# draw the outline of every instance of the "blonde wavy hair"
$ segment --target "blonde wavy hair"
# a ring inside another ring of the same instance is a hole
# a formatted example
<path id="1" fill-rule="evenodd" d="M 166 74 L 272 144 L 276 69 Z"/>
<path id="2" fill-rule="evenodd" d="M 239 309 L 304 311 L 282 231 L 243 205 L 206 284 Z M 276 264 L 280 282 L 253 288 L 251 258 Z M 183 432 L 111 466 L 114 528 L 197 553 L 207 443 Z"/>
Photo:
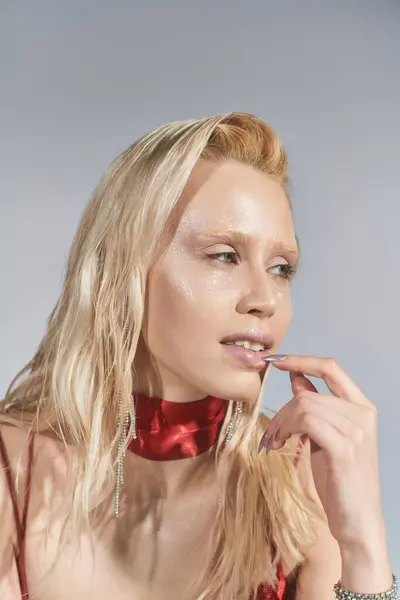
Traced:
<path id="1" fill-rule="evenodd" d="M 93 512 L 105 490 L 110 494 L 115 484 L 115 471 L 122 420 L 116 426 L 118 413 L 129 411 L 135 386 L 133 363 L 144 316 L 147 276 L 191 172 L 198 161 L 236 161 L 250 165 L 278 181 L 286 192 L 288 183 L 286 154 L 274 130 L 262 120 L 245 112 L 228 114 L 167 124 L 144 136 L 120 154 L 107 170 L 94 192 L 84 212 L 71 249 L 61 294 L 49 318 L 46 332 L 33 358 L 12 382 L 1 404 L 0 420 L 41 433 L 50 432 L 67 445 L 75 445 L 79 453 L 69 527 L 71 533 L 87 525 L 93 526 Z M 313 541 L 312 524 L 315 513 L 294 466 L 294 446 L 289 443 L 284 451 L 261 457 L 257 454 L 257 444 L 268 422 L 268 417 L 259 414 L 259 403 L 245 403 L 243 417 L 229 445 L 225 448 L 220 439 L 215 454 L 221 499 L 210 546 L 210 557 L 193 594 L 197 600 L 228 599 L 251 596 L 261 582 L 274 586 L 277 582 L 277 562 L 289 558 L 291 564 L 302 564 L 306 547 Z"/>

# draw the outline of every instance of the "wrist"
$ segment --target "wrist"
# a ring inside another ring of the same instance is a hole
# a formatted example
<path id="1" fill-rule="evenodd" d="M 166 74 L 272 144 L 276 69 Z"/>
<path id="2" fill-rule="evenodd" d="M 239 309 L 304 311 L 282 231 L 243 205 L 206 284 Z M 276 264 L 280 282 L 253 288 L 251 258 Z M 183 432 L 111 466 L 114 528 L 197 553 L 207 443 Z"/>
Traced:
<path id="1" fill-rule="evenodd" d="M 350 546 L 340 547 L 342 563 L 342 568 L 341 583 L 344 588 L 357 593 L 383 593 L 391 587 L 393 582 L 392 573 L 385 540 L 377 538 L 374 542 L 361 542 Z"/>

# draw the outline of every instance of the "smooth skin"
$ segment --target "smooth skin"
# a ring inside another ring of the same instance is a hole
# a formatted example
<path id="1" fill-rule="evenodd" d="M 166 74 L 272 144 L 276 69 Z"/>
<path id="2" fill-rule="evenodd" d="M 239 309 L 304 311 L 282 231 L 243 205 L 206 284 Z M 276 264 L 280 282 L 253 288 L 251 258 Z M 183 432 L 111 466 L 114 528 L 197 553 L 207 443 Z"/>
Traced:
<path id="1" fill-rule="evenodd" d="M 173 239 L 166 241 L 167 248 L 149 275 L 148 300 L 143 332 L 134 366 L 139 378 L 139 392 L 177 402 L 197 400 L 209 394 L 245 402 L 256 402 L 265 372 L 243 367 L 222 351 L 220 341 L 224 336 L 251 329 L 263 330 L 274 338 L 272 353 L 277 351 L 291 321 L 290 285 L 286 276 L 289 266 L 294 267 L 299 255 L 290 207 L 284 192 L 276 181 L 246 165 L 225 162 L 197 164 L 180 202 L 181 214 Z M 36 440 L 26 554 L 29 588 L 38 600 L 110 600 L 184 599 L 183 591 L 205 562 L 205 551 L 217 509 L 218 496 L 213 465 L 207 454 L 191 459 L 170 462 L 152 463 L 128 453 L 125 474 L 128 502 L 117 521 L 113 517 L 112 500 L 101 524 L 94 533 L 94 545 L 84 533 L 65 551 L 49 577 L 42 579 L 42 574 L 53 567 L 60 531 L 71 502 L 73 476 L 67 464 L 75 451 L 48 437 L 38 435 Z M 365 538 L 346 552 L 331 535 L 341 531 L 341 524 L 335 522 L 335 508 L 322 494 L 322 504 L 329 512 L 331 531 L 327 522 L 321 522 L 317 542 L 311 549 L 301 572 L 297 600 L 331 600 L 334 583 L 355 566 L 359 573 L 372 570 L 385 590 L 390 585 L 385 543 L 373 553 Z M 310 444 L 305 443 L 300 469 L 305 485 L 320 503 L 317 493 L 328 489 L 340 499 L 361 458 L 359 453 L 335 479 L 327 469 L 326 455 L 338 464 L 334 449 L 328 451 L 318 437 L 320 450 L 309 460 Z M 12 554 L 15 533 L 8 490 L 4 477 L 0 477 L 0 514 L 4 517 L 0 545 L 0 597 L 4 600 L 19 600 L 20 595 Z M 21 504 L 24 489 L 27 455 L 26 432 L 3 425 L 2 432 L 18 482 Z M 301 419 L 291 402 L 280 414 L 282 445 L 288 436 L 300 433 L 314 437 L 315 419 Z M 297 357 L 280 363 L 278 368 L 307 374 L 326 373 L 323 359 Z M 380 505 L 371 503 L 366 513 L 378 527 L 381 518 Z M 295 397 L 308 385 L 301 376 L 292 379 Z M 346 518 L 351 519 L 360 506 L 355 501 Z M 310 399 L 306 409 L 311 415 L 314 406 Z M 357 483 L 362 490 L 371 479 Z M 375 444 L 371 434 L 367 443 Z"/>
<path id="2" fill-rule="evenodd" d="M 330 533 L 338 543 L 341 556 L 341 582 L 346 589 L 361 593 L 381 593 L 392 586 L 392 576 L 387 552 L 385 528 L 381 505 L 378 464 L 377 431 L 377 409 L 335 360 L 310 356 L 299 356 L 291 355 L 279 362 L 272 363 L 280 370 L 289 372 L 294 397 L 272 418 L 264 439 L 264 445 L 267 451 L 278 451 L 292 435 L 305 436 L 311 444 L 310 466 L 317 493 L 326 515 Z M 317 389 L 305 375 L 316 377 L 323 380 L 331 394 L 318 393 Z M 302 583 L 304 591 L 297 596 L 306 598 L 307 588 L 312 586 L 311 573 L 309 587 L 304 572 Z M 312 569 L 311 562 L 307 570 Z"/>

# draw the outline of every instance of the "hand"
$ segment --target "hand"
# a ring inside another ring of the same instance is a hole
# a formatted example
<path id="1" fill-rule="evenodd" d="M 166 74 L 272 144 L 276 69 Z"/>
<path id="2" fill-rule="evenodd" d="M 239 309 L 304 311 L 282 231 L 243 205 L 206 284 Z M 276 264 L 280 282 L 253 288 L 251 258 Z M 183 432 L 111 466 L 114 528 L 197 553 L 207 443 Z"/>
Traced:
<path id="1" fill-rule="evenodd" d="M 331 533 L 341 548 L 371 544 L 384 534 L 383 518 L 381 508 L 378 465 L 377 434 L 377 410 L 334 359 L 289 355 L 281 362 L 270 361 L 278 370 L 289 371 L 294 396 L 272 419 L 263 440 L 264 448 L 277 450 L 282 448 L 291 436 L 297 434 L 310 439 L 311 449 L 311 465 L 316 489 L 326 514 Z M 304 375 L 322 378 L 333 395 L 322 395 Z M 321 462 L 324 466 L 324 477 L 316 476 L 316 468 L 321 469 Z"/>

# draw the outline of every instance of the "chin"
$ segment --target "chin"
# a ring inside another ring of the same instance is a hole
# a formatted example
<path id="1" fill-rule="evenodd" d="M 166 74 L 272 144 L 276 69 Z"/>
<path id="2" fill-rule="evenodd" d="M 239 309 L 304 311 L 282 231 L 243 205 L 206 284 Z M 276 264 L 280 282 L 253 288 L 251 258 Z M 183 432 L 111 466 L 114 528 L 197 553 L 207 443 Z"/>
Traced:
<path id="1" fill-rule="evenodd" d="M 210 386 L 211 391 L 211 395 L 232 401 L 240 401 L 252 404 L 256 403 L 260 394 L 263 378 L 263 374 L 256 372 L 244 372 L 240 373 L 237 373 L 233 376 L 227 374 L 220 384 L 215 379 Z"/>

